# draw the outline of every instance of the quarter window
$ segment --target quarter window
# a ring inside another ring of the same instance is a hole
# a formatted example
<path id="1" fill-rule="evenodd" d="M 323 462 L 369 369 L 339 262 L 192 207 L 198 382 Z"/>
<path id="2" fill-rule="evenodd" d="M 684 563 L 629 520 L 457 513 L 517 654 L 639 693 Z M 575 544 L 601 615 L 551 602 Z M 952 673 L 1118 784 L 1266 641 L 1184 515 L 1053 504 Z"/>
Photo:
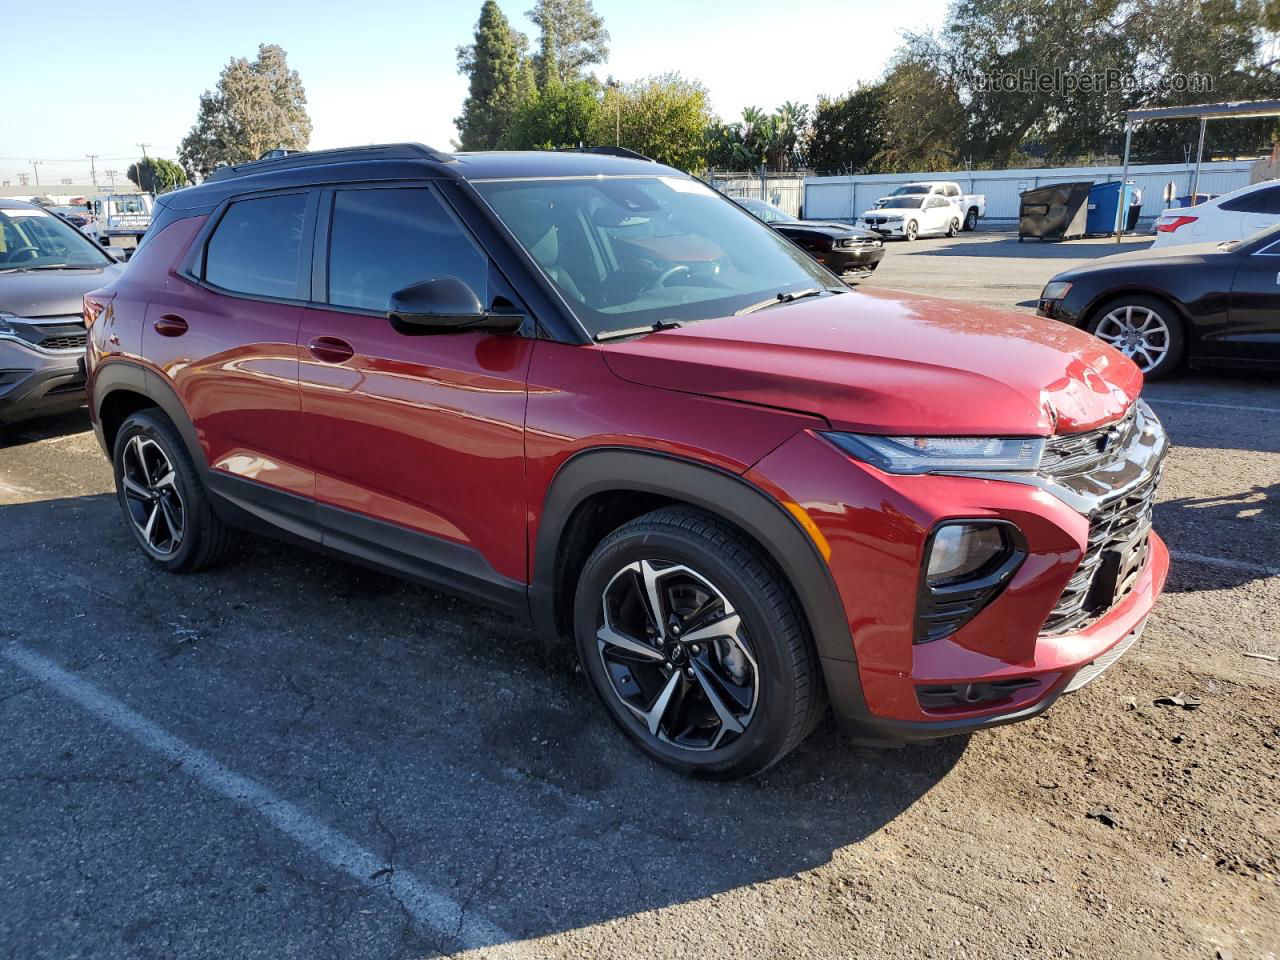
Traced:
<path id="1" fill-rule="evenodd" d="M 290 299 L 298 298 L 300 259 L 307 201 L 303 193 L 241 200 L 231 204 L 215 229 L 206 249 L 205 281 L 225 290 L 255 296 Z"/>
<path id="2" fill-rule="evenodd" d="M 386 310 L 391 294 L 413 284 L 452 275 L 465 281 L 485 303 L 488 260 L 429 188 L 339 190 L 334 197 L 328 267 L 328 301 L 335 305 L 382 311 Z"/>
<path id="3" fill-rule="evenodd" d="M 1280 187 L 1271 187 L 1252 191 L 1242 196 L 1220 203 L 1220 209 L 1236 212 L 1272 214 L 1280 214 Z"/>

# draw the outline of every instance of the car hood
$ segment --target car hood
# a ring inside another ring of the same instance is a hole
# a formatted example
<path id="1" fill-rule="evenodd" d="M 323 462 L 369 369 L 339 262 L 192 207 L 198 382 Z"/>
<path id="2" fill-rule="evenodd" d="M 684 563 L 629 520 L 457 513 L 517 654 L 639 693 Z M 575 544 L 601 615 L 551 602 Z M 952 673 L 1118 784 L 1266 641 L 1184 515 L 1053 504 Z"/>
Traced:
<path id="1" fill-rule="evenodd" d="M 886 206 L 884 207 L 878 207 L 865 211 L 861 216 L 863 217 L 881 215 L 895 215 L 900 216 L 917 215 L 922 212 L 922 207 L 906 207 Z"/>
<path id="2" fill-rule="evenodd" d="M 840 222 L 800 220 L 778 223 L 771 225 L 780 231 L 792 230 L 808 232 L 843 238 L 848 237 L 856 237 L 866 239 L 878 239 L 878 235 L 871 231 Z"/>
<path id="3" fill-rule="evenodd" d="M 1183 244 L 1164 247 L 1157 247 L 1106 256 L 1063 272 L 1060 276 L 1065 277 L 1106 271 L 1115 266 L 1127 266 L 1157 265 L 1170 268 L 1204 264 L 1208 262 L 1225 262 L 1230 253 L 1219 248 L 1216 241 L 1191 244 Z"/>
<path id="4" fill-rule="evenodd" d="M 0 271 L 0 313 L 9 313 L 25 317 L 47 317 L 79 315 L 83 312 L 83 294 L 113 282 L 123 269 L 119 264 L 104 264 L 101 268 L 54 270 L 5 273 Z"/>
<path id="5" fill-rule="evenodd" d="M 609 367 L 621 378 L 648 386 L 804 412 L 824 417 L 834 428 L 888 434 L 1041 436 L 1089 429 L 1118 418 L 1135 400 L 1143 381 L 1136 365 L 1100 341 L 1060 322 L 967 304 L 888 291 L 858 292 L 799 301 L 741 316 L 714 319 L 602 347 Z"/>

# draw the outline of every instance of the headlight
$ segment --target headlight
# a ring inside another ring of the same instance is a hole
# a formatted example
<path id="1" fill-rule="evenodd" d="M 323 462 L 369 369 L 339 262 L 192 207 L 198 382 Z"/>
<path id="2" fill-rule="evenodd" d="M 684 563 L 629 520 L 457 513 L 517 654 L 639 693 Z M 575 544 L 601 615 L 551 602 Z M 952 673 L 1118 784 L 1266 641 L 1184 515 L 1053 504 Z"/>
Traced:
<path id="1" fill-rule="evenodd" d="M 996 525 L 965 522 L 948 524 L 939 528 L 933 536 L 927 563 L 926 579 L 931 587 L 968 579 L 1008 553 L 1008 547 L 1001 527 Z"/>
<path id="2" fill-rule="evenodd" d="M 1040 299 L 1045 300 L 1059 300 L 1064 299 L 1071 288 L 1071 282 L 1053 281 L 1046 285 L 1041 295 Z"/>
<path id="3" fill-rule="evenodd" d="M 1005 471 L 1031 472 L 1038 468 L 1045 445 L 1044 439 L 1026 438 L 923 437 L 891 437 L 846 433 L 826 433 L 826 437 L 848 454 L 889 473 L 906 474 Z"/>

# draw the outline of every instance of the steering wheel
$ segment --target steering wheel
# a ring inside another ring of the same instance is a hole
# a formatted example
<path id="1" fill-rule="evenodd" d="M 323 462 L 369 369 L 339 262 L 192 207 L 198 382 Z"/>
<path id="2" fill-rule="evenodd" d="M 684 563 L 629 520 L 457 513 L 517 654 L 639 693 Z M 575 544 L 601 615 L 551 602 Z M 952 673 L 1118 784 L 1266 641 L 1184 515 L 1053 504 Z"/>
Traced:
<path id="1" fill-rule="evenodd" d="M 666 270 L 653 281 L 645 285 L 642 291 L 643 293 L 661 286 L 665 286 L 668 280 L 677 275 L 682 273 L 686 274 L 690 273 L 688 265 L 680 264 Z"/>
<path id="2" fill-rule="evenodd" d="M 30 254 L 25 258 L 29 260 L 39 258 L 39 248 L 33 245 L 24 245 L 8 250 L 3 262 L 12 262 L 16 260 L 18 254 L 26 253 Z"/>

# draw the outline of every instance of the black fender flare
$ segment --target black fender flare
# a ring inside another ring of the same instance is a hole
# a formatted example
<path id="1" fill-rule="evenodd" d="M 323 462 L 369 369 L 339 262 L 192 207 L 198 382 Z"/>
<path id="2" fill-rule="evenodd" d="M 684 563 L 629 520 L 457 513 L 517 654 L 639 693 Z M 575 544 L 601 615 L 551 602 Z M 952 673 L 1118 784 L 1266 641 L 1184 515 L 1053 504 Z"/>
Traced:
<path id="1" fill-rule="evenodd" d="M 657 494 L 679 500 L 718 516 L 742 529 L 765 549 L 787 579 L 806 614 L 818 655 L 824 660 L 854 662 L 855 654 L 847 616 L 826 562 L 797 520 L 774 498 L 737 475 L 709 465 L 661 453 L 623 448 L 595 448 L 577 454 L 559 468 L 544 499 L 534 549 L 530 604 L 535 625 L 548 637 L 557 634 L 556 593 L 559 551 L 564 530 L 578 506 L 594 494 L 617 490 Z"/>
<path id="2" fill-rule="evenodd" d="M 188 411 L 174 389 L 161 375 L 141 364 L 127 360 L 111 360 L 100 365 L 94 375 L 93 386 L 94 422 L 99 428 L 99 437 L 105 449 L 106 443 L 100 427 L 102 406 L 111 393 L 121 390 L 145 396 L 172 421 L 182 437 L 192 459 L 202 477 L 207 478 L 209 471 L 208 460 Z"/>

